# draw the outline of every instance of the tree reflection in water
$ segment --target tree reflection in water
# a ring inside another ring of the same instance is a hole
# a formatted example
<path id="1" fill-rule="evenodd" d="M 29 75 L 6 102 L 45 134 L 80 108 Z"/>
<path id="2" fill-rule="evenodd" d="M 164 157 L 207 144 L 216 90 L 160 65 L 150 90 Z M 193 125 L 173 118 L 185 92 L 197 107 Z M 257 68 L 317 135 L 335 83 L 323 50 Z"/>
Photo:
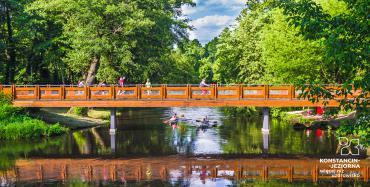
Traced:
<path id="1" fill-rule="evenodd" d="M 0 142 L 0 169 L 6 170 L 13 167 L 17 159 L 38 157 L 45 158 L 53 157 L 72 158 L 86 157 L 109 158 L 114 157 L 125 158 L 134 157 L 143 158 L 151 156 L 186 155 L 190 156 L 208 154 L 221 156 L 230 155 L 269 155 L 285 155 L 298 157 L 305 155 L 320 156 L 335 155 L 338 143 L 333 132 L 316 130 L 294 131 L 290 124 L 276 120 L 271 120 L 270 133 L 266 134 L 261 133 L 262 123 L 260 115 L 252 119 L 237 117 L 227 117 L 219 109 L 201 108 L 175 108 L 171 109 L 132 109 L 123 111 L 123 116 L 118 122 L 116 135 L 109 135 L 109 127 L 103 127 L 72 132 L 64 136 L 30 142 Z M 185 117 L 194 120 L 207 116 L 212 120 L 217 121 L 219 126 L 215 128 L 203 129 L 197 128 L 191 123 L 179 123 L 175 129 L 163 123 L 163 120 L 168 119 L 174 112 L 185 115 Z M 165 186 L 182 185 L 189 185 L 191 180 L 179 179 L 175 181 L 160 183 Z M 124 175 L 121 181 L 129 183 Z M 157 180 L 148 183 L 159 183 Z M 209 183 L 221 182 L 216 180 Z"/>

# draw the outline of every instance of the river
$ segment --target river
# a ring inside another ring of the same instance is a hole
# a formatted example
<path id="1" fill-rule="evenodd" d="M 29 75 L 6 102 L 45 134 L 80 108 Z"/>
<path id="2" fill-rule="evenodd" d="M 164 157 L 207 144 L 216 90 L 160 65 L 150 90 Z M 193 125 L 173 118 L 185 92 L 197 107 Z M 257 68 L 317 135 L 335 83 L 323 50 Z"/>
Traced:
<path id="1" fill-rule="evenodd" d="M 270 120 L 270 133 L 262 133 L 262 117 L 258 115 L 251 118 L 239 117 L 228 117 L 222 109 L 214 108 L 177 108 L 137 109 L 124 109 L 118 120 L 117 134 L 109 134 L 109 126 L 75 131 L 62 136 L 36 141 L 0 142 L 0 186 L 56 186 L 100 186 L 117 186 L 121 185 L 132 186 L 274 186 L 305 186 L 313 181 L 310 174 L 320 158 L 339 157 L 338 141 L 334 131 L 326 130 L 311 130 L 295 131 L 290 124 L 274 119 Z M 174 113 L 189 119 L 174 126 L 167 125 L 162 122 L 167 119 Z M 196 121 L 201 119 L 206 115 L 215 127 L 209 128 L 199 128 Z M 335 186 L 339 183 L 337 179 L 318 180 L 316 186 Z M 296 180 L 294 176 L 300 169 L 288 170 L 301 165 L 302 173 L 307 173 L 308 179 Z M 367 184 L 359 180 L 344 180 L 342 186 L 351 186 L 355 184 Z M 361 160 L 368 162 L 366 152 L 361 151 Z M 252 176 L 258 179 L 248 179 L 247 175 Z"/>

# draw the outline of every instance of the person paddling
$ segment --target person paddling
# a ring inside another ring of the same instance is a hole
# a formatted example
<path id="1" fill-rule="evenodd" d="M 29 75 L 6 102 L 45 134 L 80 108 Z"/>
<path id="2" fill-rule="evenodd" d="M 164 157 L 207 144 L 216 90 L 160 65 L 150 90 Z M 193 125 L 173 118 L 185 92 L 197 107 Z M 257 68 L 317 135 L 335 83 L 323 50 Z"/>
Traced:
<path id="1" fill-rule="evenodd" d="M 169 122 L 172 123 L 176 123 L 178 119 L 176 112 L 170 119 Z"/>

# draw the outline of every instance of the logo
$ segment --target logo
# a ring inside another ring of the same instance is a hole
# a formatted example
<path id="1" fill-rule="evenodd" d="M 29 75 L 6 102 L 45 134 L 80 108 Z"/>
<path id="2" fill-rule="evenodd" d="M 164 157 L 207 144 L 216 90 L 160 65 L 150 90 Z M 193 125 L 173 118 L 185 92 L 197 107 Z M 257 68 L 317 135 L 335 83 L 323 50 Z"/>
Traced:
<path id="1" fill-rule="evenodd" d="M 360 149 L 361 145 L 360 144 L 360 140 L 358 139 L 352 139 L 350 140 L 346 137 L 339 137 L 339 146 L 341 146 L 341 148 L 340 152 L 341 156 L 346 156 L 351 155 L 356 156 L 360 155 Z"/>

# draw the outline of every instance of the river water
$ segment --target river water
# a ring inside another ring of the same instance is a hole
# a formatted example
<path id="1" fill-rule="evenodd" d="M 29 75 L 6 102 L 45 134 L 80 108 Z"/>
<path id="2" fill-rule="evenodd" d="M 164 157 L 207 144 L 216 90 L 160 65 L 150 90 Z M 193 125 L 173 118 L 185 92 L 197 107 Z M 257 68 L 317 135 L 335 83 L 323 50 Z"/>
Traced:
<path id="1" fill-rule="evenodd" d="M 109 126 L 75 131 L 62 136 L 37 141 L 15 142 L 0 142 L 0 186 L 14 185 L 33 186 L 116 186 L 124 185 L 129 186 L 249 186 L 306 186 L 312 183 L 311 179 L 289 181 L 283 177 L 265 180 L 240 178 L 245 175 L 252 174 L 245 171 L 240 172 L 240 168 L 249 166 L 257 171 L 258 176 L 262 175 L 259 168 L 272 167 L 278 167 L 285 162 L 287 167 L 309 164 L 303 170 L 312 171 L 310 163 L 315 164 L 320 158 L 339 157 L 338 142 L 334 132 L 329 130 L 313 130 L 295 131 L 289 123 L 271 119 L 269 134 L 262 133 L 262 117 L 257 115 L 250 118 L 238 117 L 229 117 L 223 109 L 213 108 L 161 108 L 159 109 L 126 109 L 121 111 L 122 115 L 118 117 L 117 134 L 109 134 Z M 187 121 L 179 123 L 176 127 L 162 123 L 174 113 L 184 117 Z M 201 119 L 207 116 L 215 127 L 208 128 L 200 127 L 196 121 Z M 334 186 L 338 184 L 337 179 L 329 179 L 316 182 L 316 186 Z M 346 180 L 342 182 L 342 186 L 352 186 L 353 184 L 366 185 L 362 180 Z M 361 152 L 361 159 L 367 158 L 366 152 Z M 242 173 L 238 178 L 237 172 Z"/>

